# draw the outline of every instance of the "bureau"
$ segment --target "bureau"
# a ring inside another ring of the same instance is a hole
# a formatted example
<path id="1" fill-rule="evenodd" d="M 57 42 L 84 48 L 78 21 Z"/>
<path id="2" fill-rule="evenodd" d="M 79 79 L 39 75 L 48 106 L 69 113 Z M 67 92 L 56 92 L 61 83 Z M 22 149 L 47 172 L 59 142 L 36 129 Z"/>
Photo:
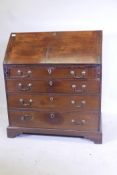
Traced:
<path id="1" fill-rule="evenodd" d="M 102 31 L 80 31 L 78 32 L 47 32 L 25 33 L 11 33 L 3 63 L 6 91 L 9 125 L 7 128 L 7 135 L 11 138 L 24 133 L 54 135 L 83 137 L 91 140 L 97 143 L 102 143 L 101 120 L 101 76 L 102 68 L 101 64 L 102 46 Z"/>

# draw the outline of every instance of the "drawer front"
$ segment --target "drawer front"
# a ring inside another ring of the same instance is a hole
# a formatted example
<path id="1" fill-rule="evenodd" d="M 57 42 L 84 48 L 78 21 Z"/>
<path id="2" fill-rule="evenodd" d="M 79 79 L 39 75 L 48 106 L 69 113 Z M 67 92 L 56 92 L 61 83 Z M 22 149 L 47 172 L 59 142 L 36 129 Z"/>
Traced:
<path id="1" fill-rule="evenodd" d="M 46 92 L 57 93 L 79 93 L 77 94 L 87 93 L 91 94 L 96 93 L 96 94 L 100 92 L 100 80 L 88 80 L 90 81 L 82 80 L 55 80 L 51 79 L 49 80 L 15 80 L 8 80 L 6 81 L 7 89 L 8 92 L 18 92 L 35 93 L 42 93 Z"/>
<path id="2" fill-rule="evenodd" d="M 67 95 L 60 95 L 62 96 L 56 95 L 20 95 L 10 95 L 9 93 L 8 98 L 8 104 L 9 108 L 30 108 L 30 109 L 34 108 L 40 109 L 63 110 L 73 109 L 78 110 L 98 110 L 100 105 L 99 106 L 100 99 L 99 95 L 95 96 L 94 95 L 90 96 L 83 96 L 71 95 L 73 96 Z"/>
<path id="3" fill-rule="evenodd" d="M 48 112 L 38 112 L 20 111 L 9 111 L 9 115 L 10 123 L 11 126 L 26 127 L 40 127 L 45 128 L 62 129 L 66 129 L 85 130 L 97 130 L 98 128 L 98 113 L 86 113 L 70 112 L 62 113 L 52 112 L 54 113 Z"/>
<path id="4" fill-rule="evenodd" d="M 84 66 L 70 67 L 64 66 L 66 67 L 48 66 L 29 66 L 22 66 L 12 67 L 6 68 L 5 72 L 6 78 L 17 79 L 35 79 L 58 78 L 69 78 L 86 79 L 92 79 L 99 78 L 100 76 L 100 65 L 96 66 L 87 67 L 85 64 Z"/>

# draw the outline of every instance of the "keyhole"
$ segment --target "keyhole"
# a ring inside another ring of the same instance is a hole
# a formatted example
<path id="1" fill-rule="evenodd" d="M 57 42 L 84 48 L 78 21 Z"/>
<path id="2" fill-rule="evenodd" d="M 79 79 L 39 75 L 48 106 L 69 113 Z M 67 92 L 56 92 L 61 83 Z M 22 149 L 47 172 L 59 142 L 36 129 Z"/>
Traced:
<path id="1" fill-rule="evenodd" d="M 50 97 L 50 98 L 51 103 L 54 99 L 53 97 Z"/>

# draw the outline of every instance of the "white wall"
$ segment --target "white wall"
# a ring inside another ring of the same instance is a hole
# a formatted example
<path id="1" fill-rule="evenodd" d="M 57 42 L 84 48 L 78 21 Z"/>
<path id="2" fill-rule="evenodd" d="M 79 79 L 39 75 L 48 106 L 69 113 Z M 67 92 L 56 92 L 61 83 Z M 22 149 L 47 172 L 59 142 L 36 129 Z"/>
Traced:
<path id="1" fill-rule="evenodd" d="M 16 32 L 43 31 L 80 30 L 96 30 L 100 29 L 103 30 L 103 71 L 102 94 L 102 112 L 107 113 L 117 113 L 117 0 L 18 0 L 0 0 L 0 71 L 0 103 L 0 107 L 6 107 L 6 101 L 5 94 L 3 77 L 2 64 L 7 43 L 9 36 L 10 32 Z"/>

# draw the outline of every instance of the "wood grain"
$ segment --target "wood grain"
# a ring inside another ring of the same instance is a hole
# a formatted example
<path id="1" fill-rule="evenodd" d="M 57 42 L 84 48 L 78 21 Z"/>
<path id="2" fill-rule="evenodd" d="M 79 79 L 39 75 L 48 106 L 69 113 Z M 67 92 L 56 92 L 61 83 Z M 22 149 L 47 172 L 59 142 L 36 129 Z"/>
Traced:
<path id="1" fill-rule="evenodd" d="M 98 143 L 102 143 L 101 118 L 101 90 L 102 68 L 102 31 L 77 31 L 75 32 L 48 32 L 26 33 L 12 33 L 10 36 L 3 64 L 5 81 L 6 92 L 8 112 L 9 124 L 7 128 L 7 136 L 11 138 L 23 133 L 42 134 L 60 135 L 84 137 Z"/>

